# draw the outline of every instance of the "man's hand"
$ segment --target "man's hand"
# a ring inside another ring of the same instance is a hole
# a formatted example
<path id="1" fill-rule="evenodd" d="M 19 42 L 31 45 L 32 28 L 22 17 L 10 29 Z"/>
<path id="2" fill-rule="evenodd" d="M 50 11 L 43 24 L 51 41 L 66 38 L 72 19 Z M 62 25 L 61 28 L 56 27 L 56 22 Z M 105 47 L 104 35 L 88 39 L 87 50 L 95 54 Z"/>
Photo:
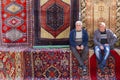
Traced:
<path id="1" fill-rule="evenodd" d="M 109 46 L 109 44 L 105 44 L 105 46 Z"/>
<path id="2" fill-rule="evenodd" d="M 82 45 L 80 47 L 82 51 L 84 48 L 84 46 Z"/>
<path id="3" fill-rule="evenodd" d="M 104 50 L 104 47 L 102 46 L 99 47 L 101 48 L 99 49 Z"/>
<path id="4" fill-rule="evenodd" d="M 82 48 L 80 46 L 76 46 L 76 49 L 79 50 Z"/>

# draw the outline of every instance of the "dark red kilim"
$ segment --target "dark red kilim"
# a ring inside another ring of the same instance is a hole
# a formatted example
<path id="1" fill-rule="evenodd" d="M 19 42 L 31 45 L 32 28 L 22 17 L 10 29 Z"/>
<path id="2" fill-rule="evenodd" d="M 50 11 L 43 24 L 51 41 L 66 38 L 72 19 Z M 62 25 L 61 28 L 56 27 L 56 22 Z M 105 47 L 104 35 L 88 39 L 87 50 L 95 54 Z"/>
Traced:
<path id="1" fill-rule="evenodd" d="M 92 80 L 97 80 L 96 75 L 97 69 L 96 65 L 97 65 L 96 57 L 95 54 L 91 56 L 93 57 L 90 58 L 90 75 Z"/>

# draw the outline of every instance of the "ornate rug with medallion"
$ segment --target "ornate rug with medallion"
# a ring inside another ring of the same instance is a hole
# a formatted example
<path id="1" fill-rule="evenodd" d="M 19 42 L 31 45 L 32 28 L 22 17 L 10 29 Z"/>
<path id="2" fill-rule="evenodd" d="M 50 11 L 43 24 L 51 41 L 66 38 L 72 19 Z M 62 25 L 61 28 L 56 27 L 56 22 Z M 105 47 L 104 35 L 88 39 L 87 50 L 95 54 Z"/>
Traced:
<path id="1" fill-rule="evenodd" d="M 23 56 L 24 54 L 24 64 L 25 62 L 24 68 L 25 66 L 24 73 L 24 78 L 27 80 L 31 80 L 32 78 L 36 79 L 40 79 L 41 80 L 41 79 L 45 80 L 43 79 L 56 80 L 67 80 L 74 79 L 72 80 L 85 79 L 89 79 L 89 73 L 86 75 L 82 75 L 82 70 L 78 69 L 78 61 L 77 63 L 76 59 L 68 49 L 44 49 L 42 50 L 28 50 L 24 51 Z"/>
<path id="2" fill-rule="evenodd" d="M 53 49 L 49 50 L 51 49 L 47 50 L 49 49 L 43 49 L 41 50 L 28 50 L 24 51 L 24 55 L 25 69 L 24 68 L 25 72 L 25 76 L 24 76 L 26 80 L 31 80 L 32 78 L 37 79 L 51 79 L 49 80 L 53 79 L 52 80 L 60 78 L 63 79 L 61 78 L 66 79 L 70 79 L 70 57 L 71 57 L 69 53 L 71 52 L 64 50 L 58 50 L 60 49 L 56 50 Z"/>
<path id="3" fill-rule="evenodd" d="M 35 3 L 35 12 L 34 10 L 35 15 L 34 19 L 35 25 L 35 45 L 62 45 L 60 44 L 67 45 L 68 43 L 68 41 L 70 29 L 71 28 L 70 25 L 70 19 L 71 15 L 70 17 L 71 11 L 70 13 L 71 5 L 71 0 L 36 0 L 34 1 Z"/>
<path id="4" fill-rule="evenodd" d="M 103 74 L 99 68 L 98 69 L 98 64 L 97 63 L 95 54 L 92 55 L 90 59 L 90 76 L 92 80 L 120 80 L 120 67 L 119 69 L 120 65 L 120 56 L 115 50 L 111 50 L 111 53 L 107 61 L 107 64 L 105 68 L 104 72 Z"/>
<path id="5" fill-rule="evenodd" d="M 0 0 L 0 13 L 1 11 L 0 16 L 0 37 L 1 41 L 0 41 L 1 43 L 0 44 L 3 45 L 25 45 L 29 46 L 27 45 L 31 44 L 32 38 L 31 33 L 32 35 L 32 31 L 31 30 L 33 26 L 33 22 L 32 15 L 33 17 L 32 8 L 32 0 Z"/>

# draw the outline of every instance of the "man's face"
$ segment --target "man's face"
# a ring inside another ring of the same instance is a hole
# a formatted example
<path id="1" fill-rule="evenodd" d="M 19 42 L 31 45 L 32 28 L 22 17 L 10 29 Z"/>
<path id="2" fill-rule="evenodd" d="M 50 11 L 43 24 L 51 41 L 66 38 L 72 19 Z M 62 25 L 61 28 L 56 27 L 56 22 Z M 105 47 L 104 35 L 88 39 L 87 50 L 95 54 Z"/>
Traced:
<path id="1" fill-rule="evenodd" d="M 105 25 L 100 24 L 99 26 L 99 30 L 102 32 L 104 32 L 106 28 Z"/>
<path id="2" fill-rule="evenodd" d="M 82 25 L 78 23 L 76 25 L 76 30 L 78 31 L 82 30 Z"/>

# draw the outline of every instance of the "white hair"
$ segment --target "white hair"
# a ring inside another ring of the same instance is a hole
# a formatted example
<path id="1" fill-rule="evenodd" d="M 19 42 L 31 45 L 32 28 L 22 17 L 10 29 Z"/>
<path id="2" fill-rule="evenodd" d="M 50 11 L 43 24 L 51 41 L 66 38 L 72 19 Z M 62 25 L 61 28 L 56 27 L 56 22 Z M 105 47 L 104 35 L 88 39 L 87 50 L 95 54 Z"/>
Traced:
<path id="1" fill-rule="evenodd" d="M 82 22 L 80 21 L 76 21 L 75 25 L 78 24 L 82 25 Z"/>
<path id="2" fill-rule="evenodd" d="M 104 22 L 100 22 L 99 25 L 101 25 L 106 26 L 106 25 Z"/>

